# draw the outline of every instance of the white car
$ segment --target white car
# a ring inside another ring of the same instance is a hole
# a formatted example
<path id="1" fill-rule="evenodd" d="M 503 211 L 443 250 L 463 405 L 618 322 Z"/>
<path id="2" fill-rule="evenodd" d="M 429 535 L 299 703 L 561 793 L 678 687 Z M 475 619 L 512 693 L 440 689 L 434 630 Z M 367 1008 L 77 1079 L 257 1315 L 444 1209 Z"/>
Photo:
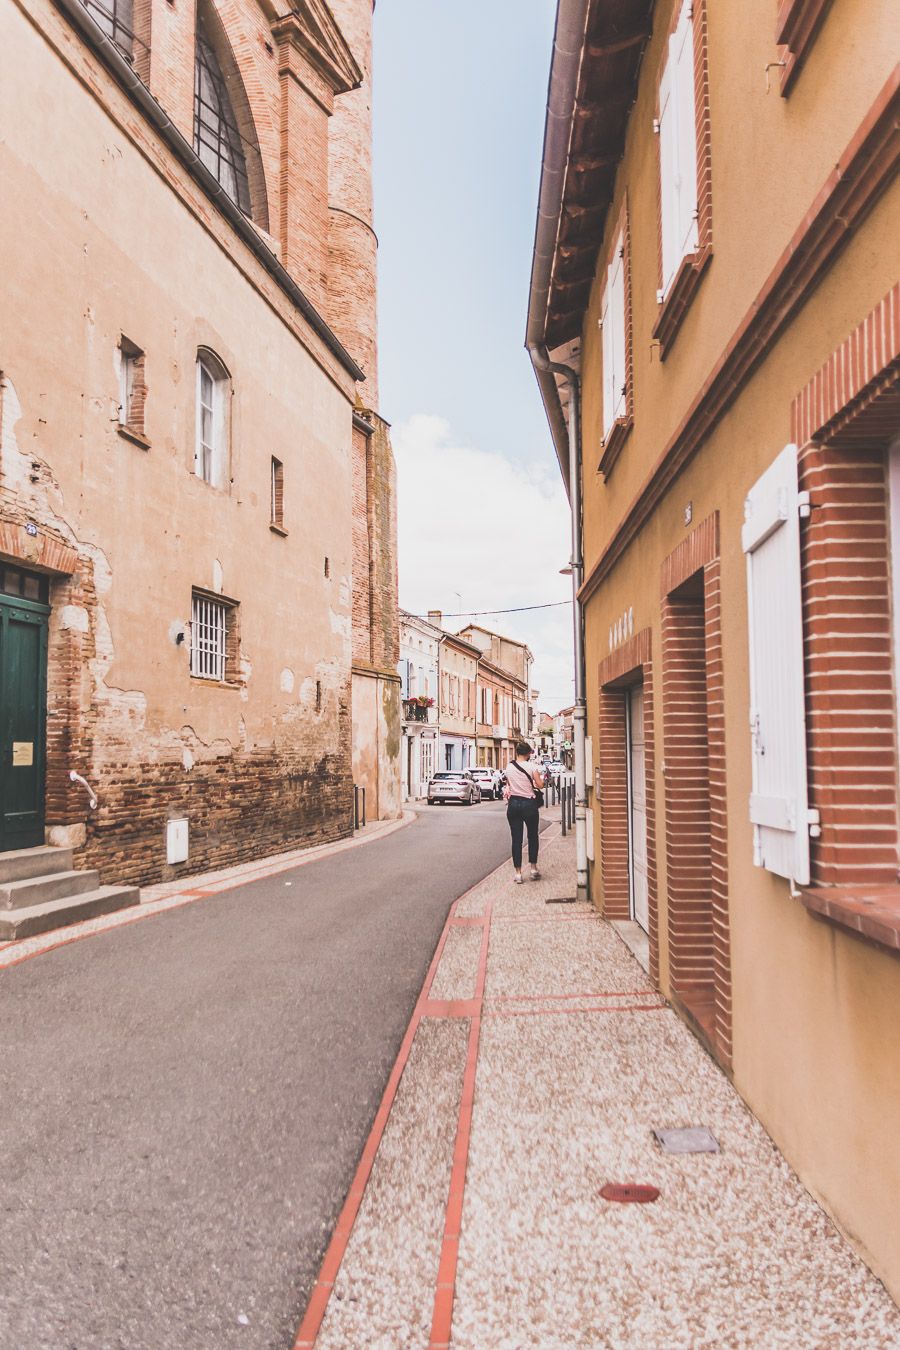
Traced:
<path id="1" fill-rule="evenodd" d="M 427 801 L 429 805 L 440 804 L 447 802 L 460 802 L 468 806 L 481 801 L 481 788 L 467 769 L 460 771 L 443 771 L 435 773 L 429 781 L 427 791 Z"/>
<path id="2" fill-rule="evenodd" d="M 483 766 L 473 768 L 470 772 L 481 788 L 482 798 L 488 798 L 499 799 L 502 794 L 503 779 L 499 769 Z"/>

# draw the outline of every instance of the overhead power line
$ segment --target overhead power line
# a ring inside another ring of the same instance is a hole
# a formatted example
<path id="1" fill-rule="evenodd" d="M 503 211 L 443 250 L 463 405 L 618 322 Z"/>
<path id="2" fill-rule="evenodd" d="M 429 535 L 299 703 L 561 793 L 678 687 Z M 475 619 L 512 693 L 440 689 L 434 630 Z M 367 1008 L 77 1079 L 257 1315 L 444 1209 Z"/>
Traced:
<path id="1" fill-rule="evenodd" d="M 462 611 L 455 613 L 442 612 L 442 618 L 467 617 L 477 617 L 502 614 L 516 613 L 571 605 L 571 600 L 504 609 L 498 609 L 478 611 Z M 427 620 L 430 615 L 426 614 L 416 614 L 412 616 Z"/>

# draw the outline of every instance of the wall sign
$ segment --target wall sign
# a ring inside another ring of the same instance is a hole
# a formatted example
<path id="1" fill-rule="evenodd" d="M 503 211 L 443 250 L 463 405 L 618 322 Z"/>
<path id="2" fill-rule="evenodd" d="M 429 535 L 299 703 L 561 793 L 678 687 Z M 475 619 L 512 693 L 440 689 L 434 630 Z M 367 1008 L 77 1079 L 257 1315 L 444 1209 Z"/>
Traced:
<path id="1" fill-rule="evenodd" d="M 12 763 L 14 767 L 33 765 L 34 759 L 34 746 L 33 742 L 12 742 Z"/>
<path id="2" fill-rule="evenodd" d="M 633 606 L 629 608 L 609 629 L 609 647 L 610 651 L 614 650 L 634 634 Z"/>

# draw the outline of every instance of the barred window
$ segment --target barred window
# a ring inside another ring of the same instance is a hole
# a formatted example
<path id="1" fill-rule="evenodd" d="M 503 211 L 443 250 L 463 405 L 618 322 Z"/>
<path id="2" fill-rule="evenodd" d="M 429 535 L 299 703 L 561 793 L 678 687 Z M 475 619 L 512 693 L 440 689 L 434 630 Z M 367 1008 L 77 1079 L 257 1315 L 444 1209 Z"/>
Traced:
<path id="1" fill-rule="evenodd" d="M 226 676 L 227 611 L 232 607 L 196 592 L 192 596 L 191 650 L 191 675 L 198 678 L 220 681 L 224 681 Z"/>
<path id="2" fill-rule="evenodd" d="M 115 44 L 128 59 L 132 59 L 134 43 L 133 0 L 82 0 L 83 5 L 101 29 Z"/>
<path id="3" fill-rule="evenodd" d="M 235 116 L 221 67 L 210 38 L 209 31 L 200 12 L 197 24 L 195 54 L 194 145 L 199 157 L 228 195 L 247 216 L 252 213 L 245 157 Z"/>

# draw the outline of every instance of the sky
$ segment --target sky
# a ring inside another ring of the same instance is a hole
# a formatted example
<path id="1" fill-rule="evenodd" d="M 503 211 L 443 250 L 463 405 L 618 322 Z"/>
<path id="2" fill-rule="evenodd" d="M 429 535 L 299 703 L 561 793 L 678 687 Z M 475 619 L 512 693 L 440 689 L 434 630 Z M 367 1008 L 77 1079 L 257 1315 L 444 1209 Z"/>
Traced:
<path id="1" fill-rule="evenodd" d="M 528 643 L 535 657 L 534 678 L 540 709 L 555 711 L 573 702 L 571 605 L 571 579 L 558 575 L 570 552 L 568 504 L 524 340 L 547 86 L 557 0 L 376 0 L 374 66 L 375 213 L 379 247 L 379 348 L 381 413 L 391 424 L 398 475 L 400 603 L 413 613 L 466 614 L 446 627 L 462 627 L 471 612 L 557 603 L 556 608 L 483 616 L 483 625 Z"/>

